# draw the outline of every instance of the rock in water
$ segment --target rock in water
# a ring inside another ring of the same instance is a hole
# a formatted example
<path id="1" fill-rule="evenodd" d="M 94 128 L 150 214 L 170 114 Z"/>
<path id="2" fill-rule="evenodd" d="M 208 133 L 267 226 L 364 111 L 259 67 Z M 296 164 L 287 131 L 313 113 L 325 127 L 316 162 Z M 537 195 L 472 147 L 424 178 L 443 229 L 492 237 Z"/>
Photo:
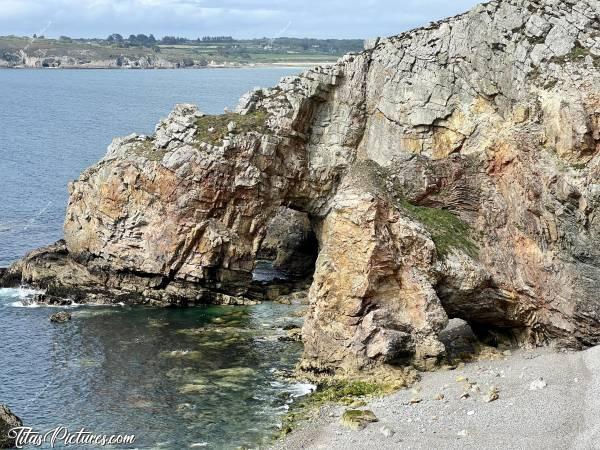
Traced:
<path id="1" fill-rule="evenodd" d="M 48 295 L 98 301 L 154 304 L 242 303 L 259 295 L 251 277 L 270 225 L 283 207 L 304 214 L 319 244 L 303 333 L 305 371 L 346 374 L 391 365 L 413 365 L 424 370 L 435 366 L 446 352 L 439 335 L 451 316 L 467 321 L 475 333 L 516 344 L 538 345 L 552 341 L 575 348 L 600 343 L 600 122 L 598 1 L 494 0 L 464 14 L 369 44 L 364 52 L 345 56 L 332 66 L 313 68 L 298 76 L 284 78 L 276 87 L 253 91 L 242 98 L 236 113 L 207 117 L 192 105 L 179 105 L 157 128 L 154 137 L 132 135 L 114 140 L 103 159 L 70 184 L 64 242 L 33 252 L 4 272 L 2 284 L 21 282 L 48 287 Z M 285 241 L 275 258 L 285 265 L 300 249 Z M 228 123 L 236 122 L 235 134 L 229 133 Z"/>
<path id="2" fill-rule="evenodd" d="M 64 311 L 60 311 L 62 312 L 55 313 L 50 316 L 49 320 L 52 322 L 59 323 L 63 323 L 71 320 L 73 316 L 69 313 Z"/>
<path id="3" fill-rule="evenodd" d="M 19 427 L 23 425 L 21 419 L 14 415 L 6 405 L 0 404 L 0 448 L 13 448 L 15 445 L 15 440 L 10 438 L 9 437 L 9 431 L 15 427 Z"/>
<path id="4" fill-rule="evenodd" d="M 284 341 L 297 342 L 301 342 L 302 339 L 301 330 L 300 328 L 296 328 L 287 331 L 285 336 L 280 336 L 277 340 Z"/>

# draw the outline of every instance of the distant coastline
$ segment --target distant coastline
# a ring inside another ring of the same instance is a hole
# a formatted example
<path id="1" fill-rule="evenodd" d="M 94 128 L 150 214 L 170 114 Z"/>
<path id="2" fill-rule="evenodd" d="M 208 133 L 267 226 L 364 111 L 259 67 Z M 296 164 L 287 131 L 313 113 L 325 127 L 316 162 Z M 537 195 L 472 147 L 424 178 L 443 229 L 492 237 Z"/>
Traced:
<path id="1" fill-rule="evenodd" d="M 239 64 L 234 63 L 202 66 L 191 66 L 167 67 L 163 66 L 157 67 L 153 66 L 137 67 L 125 67 L 88 64 L 86 65 L 72 65 L 74 66 L 63 65 L 55 67 L 33 66 L 18 65 L 14 66 L 10 66 L 0 65 L 0 70 L 95 70 L 175 70 L 228 69 L 240 69 L 245 68 L 249 69 L 256 68 L 296 68 L 311 67 L 319 65 L 332 65 L 337 61 L 333 59 L 329 61 L 325 60 L 315 61 L 300 61 L 265 63 Z"/>
<path id="2" fill-rule="evenodd" d="M 363 40 L 327 40 L 290 38 L 238 40 L 228 37 L 205 38 L 196 40 L 168 37 L 157 40 L 144 35 L 130 36 L 127 40 L 119 35 L 112 35 L 105 39 L 73 39 L 66 37 L 51 39 L 36 36 L 32 37 L 0 36 L 0 68 L 23 68 L 38 69 L 50 68 L 73 69 L 158 69 L 213 68 L 292 67 L 301 67 L 332 64 L 345 53 L 361 51 L 363 47 Z"/>

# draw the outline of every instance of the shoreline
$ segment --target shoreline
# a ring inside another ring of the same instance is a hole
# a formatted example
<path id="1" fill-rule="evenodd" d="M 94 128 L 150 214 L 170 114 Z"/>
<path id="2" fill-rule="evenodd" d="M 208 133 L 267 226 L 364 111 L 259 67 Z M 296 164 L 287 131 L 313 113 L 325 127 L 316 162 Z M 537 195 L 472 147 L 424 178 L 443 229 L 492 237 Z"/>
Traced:
<path id="1" fill-rule="evenodd" d="M 249 69 L 262 68 L 300 68 L 320 66 L 328 66 L 333 64 L 337 61 L 317 61 L 315 62 L 305 61 L 303 62 L 288 62 L 266 63 L 260 63 L 244 65 L 237 65 L 229 64 L 206 66 L 174 67 L 108 67 L 99 65 L 95 66 L 72 66 L 50 67 L 13 66 L 0 66 L 0 70 L 130 70 L 134 71 L 143 70 L 192 70 L 215 69 L 241 69 L 245 68 Z"/>
<path id="2" fill-rule="evenodd" d="M 394 449 L 398 448 L 423 449 L 437 448 L 462 449 L 527 448 L 531 449 L 568 448 L 588 449 L 593 447 L 600 434 L 597 415 L 600 410 L 600 398 L 596 395 L 600 389 L 600 345 L 583 351 L 561 351 L 547 347 L 506 352 L 502 358 L 494 360 L 477 360 L 454 369 L 422 373 L 421 379 L 411 387 L 383 397 L 365 399 L 366 405 L 358 408 L 373 411 L 378 420 L 359 430 L 351 430 L 340 423 L 341 415 L 350 407 L 335 405 L 323 406 L 314 417 L 298 424 L 297 428 L 273 445 L 273 450 L 314 449 Z M 491 386 L 498 389 L 499 399 L 487 402 L 484 398 Z"/>

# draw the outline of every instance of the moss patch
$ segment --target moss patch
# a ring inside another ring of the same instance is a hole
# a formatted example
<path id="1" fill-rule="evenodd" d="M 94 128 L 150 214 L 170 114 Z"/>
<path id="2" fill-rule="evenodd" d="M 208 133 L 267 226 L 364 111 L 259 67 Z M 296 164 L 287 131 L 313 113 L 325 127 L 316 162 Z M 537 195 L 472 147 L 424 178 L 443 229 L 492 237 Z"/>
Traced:
<path id="1" fill-rule="evenodd" d="M 584 170 L 587 166 L 587 164 L 585 163 L 579 163 L 575 164 L 572 164 L 571 167 L 576 170 Z"/>
<path id="2" fill-rule="evenodd" d="M 585 47 L 578 41 L 576 41 L 574 46 L 570 52 L 566 55 L 559 57 L 554 57 L 550 61 L 560 65 L 563 65 L 568 62 L 575 62 L 583 59 L 589 56 L 592 58 L 594 66 L 597 68 L 600 68 L 600 57 L 595 55 L 591 53 L 590 49 Z"/>
<path id="3" fill-rule="evenodd" d="M 132 150 L 136 155 L 141 156 L 149 160 L 154 161 L 159 161 L 163 158 L 167 150 L 155 148 L 152 140 L 145 140 L 138 143 L 132 144 Z"/>
<path id="4" fill-rule="evenodd" d="M 430 234 L 436 246 L 437 253 L 441 257 L 447 256 L 451 249 L 455 248 L 463 251 L 471 257 L 476 257 L 478 253 L 478 247 L 472 239 L 472 231 L 471 227 L 457 216 L 449 211 L 443 209 L 418 206 L 413 205 L 403 198 L 400 202 L 403 209 L 413 218 L 423 224 Z"/>
<path id="5" fill-rule="evenodd" d="M 343 425 L 354 430 L 359 430 L 365 427 L 368 423 L 377 422 L 378 420 L 374 413 L 369 410 L 360 410 L 346 410 L 341 417 L 340 421 L 342 425 Z"/>
<path id="6" fill-rule="evenodd" d="M 198 129 L 195 136 L 198 141 L 204 142 L 213 145 L 219 145 L 229 132 L 227 127 L 230 122 L 234 122 L 236 126 L 233 134 L 242 134 L 254 131 L 260 133 L 265 132 L 267 115 L 266 111 L 262 110 L 257 111 L 243 115 L 235 113 L 230 113 L 219 115 L 207 115 L 199 118 L 196 123 Z"/>
<path id="7" fill-rule="evenodd" d="M 397 386 L 390 384 L 380 384 L 363 381 L 333 381 L 322 385 L 311 395 L 313 401 L 320 404 L 327 403 L 335 403 L 350 404 L 358 397 L 368 397 L 381 396 L 393 392 L 402 386 Z"/>
<path id="8" fill-rule="evenodd" d="M 401 380 L 397 382 L 375 383 L 364 381 L 352 381 L 330 380 L 319 385 L 316 391 L 300 400 L 292 405 L 290 410 L 283 418 L 280 438 L 290 433 L 300 421 L 306 420 L 314 416 L 323 405 L 334 404 L 350 405 L 354 403 L 359 399 L 377 397 L 392 393 L 406 386 L 406 382 Z"/>
<path id="9" fill-rule="evenodd" d="M 478 247 L 472 238 L 473 232 L 470 226 L 456 215 L 448 210 L 414 205 L 404 198 L 402 194 L 402 187 L 392 180 L 390 170 L 379 165 L 373 161 L 362 161 L 356 163 L 352 168 L 350 174 L 353 184 L 377 195 L 384 195 L 398 208 L 406 212 L 410 217 L 424 226 L 431 235 L 439 257 L 445 257 L 453 247 L 461 250 L 472 257 L 476 257 L 478 253 Z"/>

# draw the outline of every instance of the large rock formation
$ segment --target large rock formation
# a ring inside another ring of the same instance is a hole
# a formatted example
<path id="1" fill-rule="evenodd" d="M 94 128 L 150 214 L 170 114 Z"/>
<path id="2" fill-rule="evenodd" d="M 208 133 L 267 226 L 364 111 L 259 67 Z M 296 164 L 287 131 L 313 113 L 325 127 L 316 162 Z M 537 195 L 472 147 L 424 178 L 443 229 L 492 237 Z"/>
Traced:
<path id="1" fill-rule="evenodd" d="M 0 448 L 14 448 L 16 443 L 15 437 L 10 432 L 11 429 L 17 427 L 21 427 L 23 424 L 20 418 L 13 414 L 11 411 L 6 405 L 0 404 Z"/>
<path id="2" fill-rule="evenodd" d="M 297 77 L 284 78 L 275 88 L 253 91 L 242 98 L 237 114 L 206 116 L 190 105 L 179 105 L 151 137 L 133 135 L 113 142 L 104 158 L 69 186 L 71 195 L 65 225 L 65 243 L 33 253 L 7 271 L 4 277 L 96 298 L 147 301 L 159 304 L 218 301 L 252 297 L 252 273 L 270 222 L 283 207 L 306 214 L 320 245 L 304 330 L 304 369 L 325 373 L 354 371 L 390 364 L 411 364 L 428 369 L 445 353 L 438 336 L 451 316 L 467 320 L 477 332 L 526 344 L 557 342 L 578 347 L 600 342 L 600 192 L 600 1 L 504 0 L 481 5 L 465 14 L 390 38 L 373 41 L 365 52 L 345 56 L 334 66 L 314 68 Z"/>

